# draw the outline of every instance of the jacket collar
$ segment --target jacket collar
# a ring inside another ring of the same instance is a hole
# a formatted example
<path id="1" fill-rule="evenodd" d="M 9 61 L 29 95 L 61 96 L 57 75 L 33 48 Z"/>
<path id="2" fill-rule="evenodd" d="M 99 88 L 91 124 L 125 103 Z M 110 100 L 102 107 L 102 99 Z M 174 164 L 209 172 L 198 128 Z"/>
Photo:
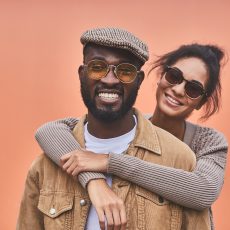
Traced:
<path id="1" fill-rule="evenodd" d="M 136 147 L 140 147 L 155 153 L 159 155 L 161 155 L 161 151 L 159 139 L 157 135 L 156 128 L 156 126 L 155 126 L 148 120 L 136 109 L 134 109 L 134 113 L 137 117 L 138 122 L 137 124 L 137 128 L 135 137 L 133 141 L 133 145 Z"/>
<path id="2" fill-rule="evenodd" d="M 137 118 L 137 128 L 135 136 L 133 141 L 131 145 L 136 147 L 140 147 L 150 151 L 156 154 L 161 155 L 161 151 L 160 144 L 156 131 L 156 127 L 148 120 L 136 109 L 134 107 L 133 111 Z M 75 137 L 78 142 L 82 148 L 85 148 L 84 133 L 84 124 L 86 123 L 87 119 L 87 115 L 84 115 L 79 121 L 75 127 L 73 131 Z"/>

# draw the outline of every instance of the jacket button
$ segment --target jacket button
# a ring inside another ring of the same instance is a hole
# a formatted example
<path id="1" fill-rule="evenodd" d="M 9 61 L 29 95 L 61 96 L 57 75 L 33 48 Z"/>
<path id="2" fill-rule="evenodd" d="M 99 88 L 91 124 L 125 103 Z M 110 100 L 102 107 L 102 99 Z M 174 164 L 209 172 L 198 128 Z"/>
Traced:
<path id="1" fill-rule="evenodd" d="M 53 215 L 56 213 L 56 209 L 55 208 L 51 208 L 49 212 L 52 216 Z"/>
<path id="2" fill-rule="evenodd" d="M 86 200 L 82 199 L 80 201 L 80 205 L 83 206 L 87 205 L 86 204 Z"/>
<path id="3" fill-rule="evenodd" d="M 159 203 L 163 203 L 164 202 L 164 198 L 160 196 L 158 197 Z"/>

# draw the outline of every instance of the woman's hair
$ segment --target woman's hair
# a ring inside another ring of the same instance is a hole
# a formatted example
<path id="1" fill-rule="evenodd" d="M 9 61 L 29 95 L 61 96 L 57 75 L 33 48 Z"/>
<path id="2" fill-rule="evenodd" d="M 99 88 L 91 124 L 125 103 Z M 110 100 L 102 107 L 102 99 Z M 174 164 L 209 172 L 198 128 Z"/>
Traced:
<path id="1" fill-rule="evenodd" d="M 207 95 L 203 97 L 204 107 L 204 113 L 200 119 L 202 120 L 206 120 L 215 113 L 219 111 L 220 106 L 221 94 L 221 86 L 220 77 L 221 61 L 224 56 L 224 51 L 220 48 L 214 45 L 203 45 L 194 43 L 194 44 L 180 46 L 179 48 L 171 52 L 165 54 L 159 57 L 153 64 L 149 72 L 149 73 L 156 68 L 159 68 L 160 74 L 164 74 L 167 66 L 170 66 L 176 63 L 180 59 L 188 57 L 196 57 L 202 60 L 206 65 L 207 70 L 209 75 L 208 83 L 206 89 Z"/>

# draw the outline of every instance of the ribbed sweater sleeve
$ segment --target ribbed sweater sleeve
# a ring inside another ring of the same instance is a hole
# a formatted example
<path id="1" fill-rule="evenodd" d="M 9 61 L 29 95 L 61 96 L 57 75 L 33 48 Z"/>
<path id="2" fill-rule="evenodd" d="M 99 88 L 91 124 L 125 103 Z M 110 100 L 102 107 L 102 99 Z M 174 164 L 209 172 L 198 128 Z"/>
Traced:
<path id="1" fill-rule="evenodd" d="M 197 164 L 193 172 L 188 172 L 178 169 L 162 166 L 155 164 L 151 164 L 142 160 L 126 155 L 122 155 L 110 154 L 109 159 L 108 172 L 130 181 L 139 185 L 164 197 L 169 200 L 186 207 L 198 210 L 201 210 L 210 207 L 219 195 L 224 181 L 224 174 L 225 170 L 228 146 L 227 141 L 223 134 L 213 129 L 194 125 L 189 123 L 186 129 L 186 137 L 190 136 L 191 140 L 189 140 L 191 149 L 196 153 L 197 160 Z M 190 135 L 190 134 L 194 128 L 195 132 Z"/>
<path id="2" fill-rule="evenodd" d="M 196 132 L 191 142 L 191 149 L 196 153 L 197 159 L 197 164 L 195 170 L 192 172 L 188 172 L 178 169 L 163 166 L 146 162 L 137 158 L 126 155 L 118 155 L 111 153 L 109 159 L 108 172 L 137 184 L 164 197 L 169 200 L 186 207 L 201 210 L 210 206 L 217 198 L 223 185 L 224 177 L 224 169 L 226 164 L 227 146 L 227 142 L 222 134 L 212 129 L 207 128 L 197 127 Z M 50 158 L 58 164 L 61 156 L 80 147 L 74 138 L 71 131 L 75 125 L 77 121 L 76 119 L 67 119 L 45 124 L 36 132 L 36 137 L 41 147 Z M 94 175 L 85 176 L 80 182 L 85 186 L 89 180 L 96 178 L 98 174 Z"/>
<path id="3" fill-rule="evenodd" d="M 76 140 L 73 135 L 72 132 L 78 120 L 74 118 L 68 118 L 50 122 L 43 125 L 36 131 L 35 136 L 36 139 L 41 148 L 48 157 L 58 165 L 60 166 L 60 158 L 65 154 L 81 148 Z M 95 179 L 106 179 L 105 175 L 101 173 L 91 172 L 83 172 L 78 175 L 78 180 L 85 189 L 90 180 Z"/>
<path id="4" fill-rule="evenodd" d="M 127 155 L 119 155 L 110 153 L 108 172 L 127 180 L 137 184 L 142 187 L 159 194 L 169 200 L 186 207 L 198 210 L 201 210 L 211 206 L 218 196 L 223 183 L 224 170 L 212 159 L 204 158 L 199 160 L 195 169 L 193 172 L 187 172 L 182 170 L 149 163 L 134 157 L 131 157 Z"/>

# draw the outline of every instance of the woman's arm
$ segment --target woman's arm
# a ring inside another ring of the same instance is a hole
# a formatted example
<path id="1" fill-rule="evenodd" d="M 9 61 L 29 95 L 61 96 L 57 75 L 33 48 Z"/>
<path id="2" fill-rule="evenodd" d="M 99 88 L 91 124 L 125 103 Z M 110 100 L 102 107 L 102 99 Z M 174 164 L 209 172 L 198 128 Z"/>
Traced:
<path id="1" fill-rule="evenodd" d="M 119 155 L 111 153 L 109 154 L 110 158 L 108 165 L 108 154 L 96 154 L 92 152 L 83 150 L 76 150 L 76 151 L 66 154 L 62 157 L 67 163 L 63 167 L 69 174 L 76 175 L 80 172 L 84 171 L 105 172 L 116 175 L 126 180 L 136 183 L 140 186 L 159 194 L 164 197 L 184 206 L 199 210 L 210 207 L 219 194 L 222 186 L 226 153 L 218 151 L 214 151 L 214 154 L 209 154 L 198 159 L 196 168 L 192 173 L 177 169 L 157 165 L 141 160 L 138 158 L 126 155 Z"/>
<path id="2" fill-rule="evenodd" d="M 67 119 L 62 119 L 46 123 L 40 127 L 38 129 L 35 134 L 35 137 L 38 143 L 44 152 L 46 154 L 58 165 L 60 166 L 60 157 L 69 152 L 71 152 L 77 149 L 81 149 L 80 145 L 76 141 L 72 133 L 72 131 L 79 120 L 75 118 L 65 118 Z"/>
<path id="3" fill-rule="evenodd" d="M 218 147 L 209 148 L 205 151 L 206 146 L 203 146 L 202 153 L 197 160 L 197 166 L 193 172 L 188 172 L 178 169 L 158 165 L 146 162 L 137 158 L 125 155 L 110 154 L 108 165 L 108 172 L 130 181 L 139 185 L 164 197 L 169 200 L 186 207 L 201 210 L 210 206 L 217 198 L 220 192 L 224 178 L 224 169 L 226 162 L 227 147 L 221 145 Z M 57 122 L 52 122 L 45 125 L 37 132 L 36 137 L 39 141 L 40 146 L 44 149 L 46 149 L 46 153 L 52 158 L 58 151 L 59 156 L 68 152 L 61 152 L 59 147 L 63 141 L 66 145 L 73 146 L 78 144 L 72 135 L 71 128 L 68 128 L 68 123 L 61 121 Z M 52 145 L 52 153 L 47 149 L 48 145 Z M 72 149 L 67 151 L 74 151 Z"/>
<path id="4" fill-rule="evenodd" d="M 131 156 L 125 155 L 110 154 L 108 168 L 108 172 L 132 182 L 138 184 L 138 185 L 156 193 L 173 202 L 186 207 L 198 210 L 201 210 L 210 207 L 217 198 L 223 185 L 224 177 L 224 169 L 217 160 L 211 158 L 216 155 L 221 158 L 222 164 L 226 159 L 226 152 L 217 152 L 209 155 L 211 156 L 198 159 L 196 169 L 192 172 L 188 172 L 178 169 L 172 168 L 150 163 Z"/>
<path id="5" fill-rule="evenodd" d="M 88 185 L 87 189 L 89 194 L 90 199 L 96 210 L 98 215 L 99 222 L 101 229 L 105 229 L 105 225 L 109 225 L 113 228 L 115 224 L 119 229 L 126 229 L 126 215 L 124 202 L 109 188 L 105 180 L 105 176 L 101 173 L 87 172 L 83 172 L 78 175 L 79 182 L 85 187 Z M 78 120 L 74 118 L 67 118 L 69 119 L 59 120 L 45 124 L 38 129 L 35 136 L 39 144 L 44 151 L 57 165 L 61 165 L 60 159 L 65 153 L 70 152 L 77 149 L 81 149 L 80 145 L 76 141 L 72 134 L 72 130 L 73 130 Z M 92 179 L 100 179 L 95 181 Z"/>
<path id="6" fill-rule="evenodd" d="M 58 165 L 61 166 L 61 162 L 60 161 L 61 157 L 65 154 L 81 148 L 80 146 L 74 137 L 72 131 L 79 120 L 75 118 L 65 118 L 67 119 L 53 121 L 45 124 L 40 127 L 35 133 L 35 137 L 38 143 L 46 155 L 53 161 Z M 105 175 L 101 173 L 89 172 L 83 172 L 78 175 L 78 179 L 82 186 L 85 188 L 90 180 L 95 179 L 106 179 Z"/>

